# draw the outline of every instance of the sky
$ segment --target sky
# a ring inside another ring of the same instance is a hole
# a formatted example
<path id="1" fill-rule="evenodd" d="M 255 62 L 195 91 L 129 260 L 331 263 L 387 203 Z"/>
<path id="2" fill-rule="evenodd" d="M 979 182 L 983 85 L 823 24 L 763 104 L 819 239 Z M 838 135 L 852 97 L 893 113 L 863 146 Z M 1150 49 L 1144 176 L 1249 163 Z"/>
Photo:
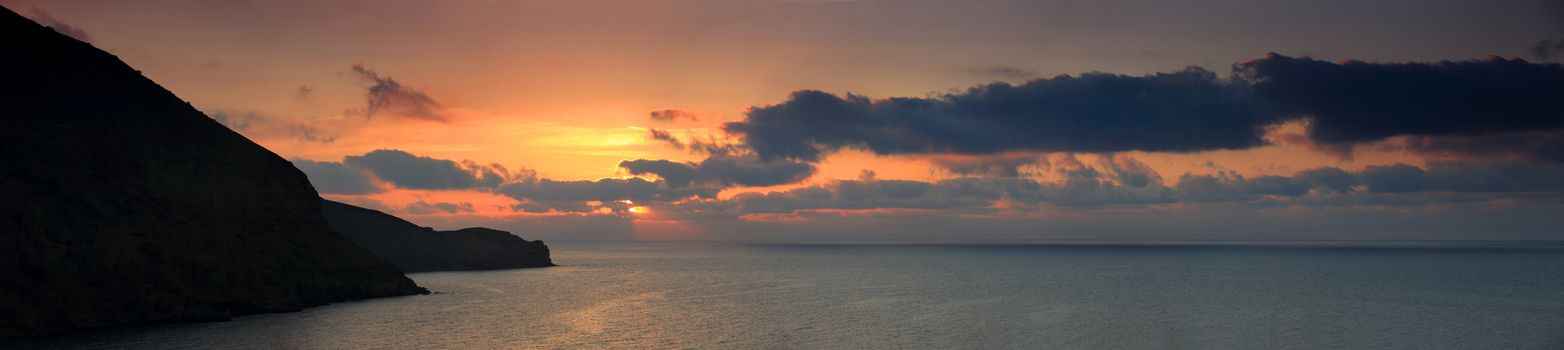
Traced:
<path id="1" fill-rule="evenodd" d="M 1564 99 L 1564 3 L 1556 1 L 1238 1 L 789 0 L 361 1 L 0 0 L 1 5 L 114 54 L 218 121 L 299 166 L 323 197 L 387 212 L 440 230 L 482 225 L 544 240 L 715 240 L 760 241 L 879 240 L 1564 240 Z"/>

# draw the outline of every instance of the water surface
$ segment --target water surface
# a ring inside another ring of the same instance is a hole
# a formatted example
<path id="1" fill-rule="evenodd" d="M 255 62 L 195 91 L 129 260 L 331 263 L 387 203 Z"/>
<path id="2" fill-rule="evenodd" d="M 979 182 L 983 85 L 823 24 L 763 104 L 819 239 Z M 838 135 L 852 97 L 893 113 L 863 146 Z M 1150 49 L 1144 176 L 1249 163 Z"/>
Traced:
<path id="1" fill-rule="evenodd" d="M 1041 348 L 1564 349 L 1564 250 L 1552 245 L 1344 244 L 1037 244 L 1015 245 L 863 244 L 752 245 L 683 243 L 550 243 L 561 267 L 480 272 L 419 273 L 409 276 L 438 294 L 343 303 L 294 313 L 251 316 L 226 322 L 136 328 L 49 339 L 23 346 L 83 348 L 269 348 L 334 349 L 357 348 L 848 348 Z"/>

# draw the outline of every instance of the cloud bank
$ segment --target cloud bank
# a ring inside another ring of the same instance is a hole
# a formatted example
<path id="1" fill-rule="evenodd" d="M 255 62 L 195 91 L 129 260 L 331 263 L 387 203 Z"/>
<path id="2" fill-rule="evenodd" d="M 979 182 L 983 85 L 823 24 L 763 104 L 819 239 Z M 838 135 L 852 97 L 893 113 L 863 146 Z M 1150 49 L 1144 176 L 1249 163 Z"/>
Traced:
<path id="1" fill-rule="evenodd" d="M 695 184 L 713 184 L 723 187 L 736 186 L 770 186 L 794 183 L 802 181 L 813 175 L 817 169 L 813 164 L 791 161 L 763 161 L 754 155 L 736 156 L 719 155 L 709 157 L 699 163 L 687 163 L 664 160 L 648 160 L 644 159 L 623 161 L 617 165 L 635 175 L 656 175 L 675 187 L 683 187 Z"/>
<path id="2" fill-rule="evenodd" d="M 1191 152 L 1252 148 L 1267 145 L 1264 135 L 1272 128 L 1286 122 L 1305 122 L 1311 142 L 1341 148 L 1399 137 L 1476 137 L 1496 134 L 1553 131 L 1564 128 L 1564 106 L 1556 98 L 1564 95 L 1564 66 L 1493 57 L 1481 60 L 1410 63 L 1331 62 L 1272 54 L 1233 66 L 1232 78 L 1221 79 L 1213 72 L 1195 66 L 1174 72 L 1132 76 L 1097 72 L 1033 80 L 1018 85 L 994 83 L 930 97 L 872 98 L 855 94 L 837 95 L 815 90 L 794 91 L 784 102 L 750 108 L 742 121 L 726 123 L 723 130 L 743 138 L 743 145 L 763 159 L 819 161 L 824 155 L 843 149 L 860 149 L 879 154 L 958 154 L 981 155 L 1014 152 Z M 1515 145 L 1547 142 L 1514 138 Z"/>

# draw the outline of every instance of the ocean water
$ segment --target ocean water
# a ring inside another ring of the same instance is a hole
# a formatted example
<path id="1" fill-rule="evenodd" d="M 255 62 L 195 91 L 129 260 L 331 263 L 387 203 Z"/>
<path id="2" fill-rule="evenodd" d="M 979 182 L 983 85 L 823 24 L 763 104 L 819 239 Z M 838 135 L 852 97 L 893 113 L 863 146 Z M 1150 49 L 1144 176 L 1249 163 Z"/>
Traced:
<path id="1" fill-rule="evenodd" d="M 1341 244 L 1026 244 L 1022 245 L 854 244 L 755 245 L 684 243 L 551 243 L 559 267 L 500 271 L 420 273 L 410 277 L 437 294 L 343 303 L 292 313 L 242 317 L 230 322 L 171 325 L 96 332 L 11 345 L 20 348 L 277 348 L 294 349 L 427 348 L 564 348 L 1033 349 L 1564 349 L 1564 247 L 1553 245 Z"/>

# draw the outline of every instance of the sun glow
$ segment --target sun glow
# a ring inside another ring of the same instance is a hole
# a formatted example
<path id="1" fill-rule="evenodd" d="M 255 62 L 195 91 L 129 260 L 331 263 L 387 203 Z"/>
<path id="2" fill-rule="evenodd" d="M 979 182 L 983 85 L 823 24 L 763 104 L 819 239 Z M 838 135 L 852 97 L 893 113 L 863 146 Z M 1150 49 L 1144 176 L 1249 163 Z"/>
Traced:
<path id="1" fill-rule="evenodd" d="M 636 206 L 628 208 L 628 212 L 632 213 L 633 214 L 642 214 L 649 213 L 649 209 L 647 207 L 641 206 Z"/>

